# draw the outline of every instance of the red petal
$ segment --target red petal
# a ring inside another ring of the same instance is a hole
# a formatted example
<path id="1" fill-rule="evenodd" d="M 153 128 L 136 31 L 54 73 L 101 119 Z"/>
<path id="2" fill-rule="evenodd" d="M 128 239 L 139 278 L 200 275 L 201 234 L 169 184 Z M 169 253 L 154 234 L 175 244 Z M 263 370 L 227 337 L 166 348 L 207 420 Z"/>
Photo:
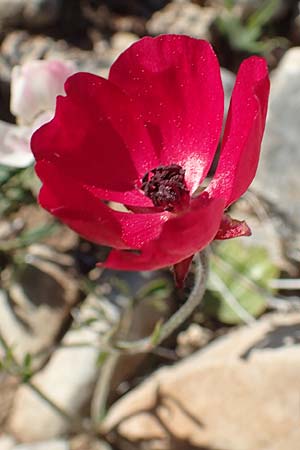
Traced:
<path id="1" fill-rule="evenodd" d="M 116 84 L 139 103 L 139 107 L 147 124 L 158 156 L 162 165 L 177 163 L 186 169 L 186 176 L 188 188 L 193 192 L 205 177 L 211 164 L 220 136 L 223 114 L 223 90 L 221 81 L 219 64 L 210 44 L 204 41 L 177 35 L 164 35 L 156 38 L 147 37 L 134 44 L 120 56 L 111 68 L 109 80 Z"/>
<path id="2" fill-rule="evenodd" d="M 244 61 L 240 67 L 233 92 L 228 116 L 225 129 L 221 152 L 219 163 L 214 177 L 207 190 L 214 196 L 225 198 L 227 206 L 234 202 L 245 192 L 255 176 L 265 124 L 269 91 L 269 80 L 267 66 L 264 59 L 257 57 L 251 57 Z"/>
<path id="3" fill-rule="evenodd" d="M 193 256 L 191 256 L 176 264 L 173 267 L 176 285 L 178 288 L 182 288 L 192 262 Z"/>
<path id="4" fill-rule="evenodd" d="M 71 228 L 82 236 L 91 241 L 97 243 L 118 248 L 129 248 L 124 243 L 122 239 L 122 229 L 109 208 L 103 203 L 96 198 L 78 183 L 72 181 L 63 173 L 50 163 L 43 161 L 39 161 L 36 166 L 36 170 L 38 175 L 44 183 L 39 195 L 39 201 L 42 206 L 52 214 L 59 218 Z"/>
<path id="5" fill-rule="evenodd" d="M 66 170 L 70 176 L 80 180 L 96 194 L 101 198 L 130 203 L 133 197 L 133 204 L 144 206 L 153 204 L 144 195 L 136 190 L 136 185 L 145 173 L 152 168 L 158 165 L 158 161 L 152 148 L 152 144 L 140 114 L 131 99 L 110 82 L 100 77 L 86 73 L 78 73 L 68 79 L 65 86 L 67 96 L 58 98 L 55 116 L 53 120 L 39 129 L 32 137 L 32 149 L 37 161 L 44 159 L 55 163 Z M 124 196 L 125 191 L 134 191 L 128 193 Z"/>
<path id="6" fill-rule="evenodd" d="M 103 265 L 110 268 L 125 270 L 151 270 L 174 265 L 206 247 L 213 239 L 216 234 L 219 227 L 223 211 L 224 203 L 222 199 L 205 200 L 205 196 L 201 196 L 191 202 L 191 209 L 184 214 L 168 220 L 162 227 L 161 232 L 157 238 L 142 247 L 140 254 L 130 252 L 114 250 L 110 253 L 108 258 Z"/>
<path id="7" fill-rule="evenodd" d="M 118 248 L 134 249 L 138 249 L 142 247 L 150 241 L 155 239 L 160 235 L 162 227 L 170 215 L 168 212 L 145 214 L 136 214 L 116 211 L 111 209 L 80 184 L 52 164 L 44 161 L 39 161 L 36 166 L 36 170 L 44 185 L 40 193 L 39 200 L 42 206 L 65 223 L 75 231 L 87 239 L 93 242 Z"/>
<path id="8" fill-rule="evenodd" d="M 221 240 L 244 236 L 250 236 L 251 234 L 251 230 L 245 221 L 241 221 L 234 219 L 232 219 L 229 215 L 225 214 L 224 215 L 221 222 L 220 227 L 215 237 L 215 239 L 217 239 Z"/>

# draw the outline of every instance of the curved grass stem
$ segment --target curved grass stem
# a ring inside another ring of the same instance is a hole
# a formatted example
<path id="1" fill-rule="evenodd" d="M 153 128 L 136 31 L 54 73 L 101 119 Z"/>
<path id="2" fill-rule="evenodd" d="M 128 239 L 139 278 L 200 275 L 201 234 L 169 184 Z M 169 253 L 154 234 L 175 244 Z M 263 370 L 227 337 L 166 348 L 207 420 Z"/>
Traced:
<path id="1" fill-rule="evenodd" d="M 123 341 L 119 340 L 115 342 L 114 347 L 123 353 L 133 354 L 143 352 L 149 352 L 158 345 L 175 331 L 190 315 L 201 302 L 205 291 L 208 275 L 209 264 L 208 263 L 208 249 L 205 249 L 195 256 L 196 265 L 194 286 L 186 302 L 163 324 L 158 323 L 152 335 L 146 338 L 135 341 Z"/>

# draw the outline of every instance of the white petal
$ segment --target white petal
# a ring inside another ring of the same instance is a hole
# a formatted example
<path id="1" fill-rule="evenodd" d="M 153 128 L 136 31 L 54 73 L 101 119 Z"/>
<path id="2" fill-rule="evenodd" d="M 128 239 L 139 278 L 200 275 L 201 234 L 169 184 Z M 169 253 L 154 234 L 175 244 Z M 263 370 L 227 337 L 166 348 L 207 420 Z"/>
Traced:
<path id="1" fill-rule="evenodd" d="M 18 168 L 26 167 L 33 163 L 34 158 L 31 152 L 29 144 L 32 131 L 31 127 L 13 125 L 5 122 L 0 121 L 0 164 Z"/>
<path id="2" fill-rule="evenodd" d="M 52 111 L 48 111 L 38 115 L 31 126 L 19 126 L 0 121 L 0 164 L 18 168 L 23 168 L 27 167 L 33 163 L 34 159 L 30 146 L 30 140 L 33 133 L 35 131 L 41 126 L 53 118 L 54 112 Z"/>
<path id="3" fill-rule="evenodd" d="M 50 110 L 54 110 L 57 95 L 64 94 L 64 83 L 68 77 L 77 71 L 76 66 L 73 62 L 69 61 L 55 60 L 46 60 L 42 61 L 34 61 L 28 62 L 21 66 L 15 66 L 12 72 L 11 93 L 11 102 L 10 107 L 11 111 L 17 118 L 18 123 L 27 125 L 31 124 L 38 114 Z"/>
<path id="4" fill-rule="evenodd" d="M 45 111 L 39 114 L 32 123 L 31 127 L 31 134 L 32 134 L 39 128 L 44 124 L 50 121 L 54 117 L 55 113 L 55 111 L 53 110 Z"/>

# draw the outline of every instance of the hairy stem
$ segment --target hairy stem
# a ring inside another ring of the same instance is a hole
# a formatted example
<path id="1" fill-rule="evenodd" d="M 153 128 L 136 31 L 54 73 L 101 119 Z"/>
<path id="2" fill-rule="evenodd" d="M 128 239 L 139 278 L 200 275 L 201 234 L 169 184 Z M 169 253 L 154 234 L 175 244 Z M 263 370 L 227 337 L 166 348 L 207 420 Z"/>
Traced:
<path id="1" fill-rule="evenodd" d="M 141 352 L 149 352 L 155 349 L 162 341 L 173 333 L 190 315 L 200 303 L 203 297 L 205 291 L 208 275 L 208 250 L 206 249 L 195 257 L 196 266 L 194 286 L 186 302 L 163 324 L 158 324 L 152 335 L 146 338 L 135 341 L 125 341 L 115 339 L 117 332 L 112 335 L 110 352 L 100 371 L 100 376 L 95 389 L 91 407 L 91 411 L 92 421 L 96 429 L 101 429 L 101 423 L 105 415 L 107 400 L 109 393 L 113 374 L 120 354 L 133 354 Z M 118 331 L 122 330 L 122 326 L 120 326 Z"/>
<path id="2" fill-rule="evenodd" d="M 91 404 L 91 417 L 93 425 L 96 426 L 103 420 L 106 414 L 107 406 L 107 402 L 110 391 L 112 378 L 114 373 L 117 362 L 120 355 L 118 351 L 112 351 L 107 357 L 100 371 L 100 375 L 97 382 L 95 387 Z"/>
<path id="3" fill-rule="evenodd" d="M 114 347 L 124 353 L 134 354 L 140 352 L 149 352 L 175 331 L 190 315 L 201 302 L 205 291 L 208 275 L 208 249 L 205 249 L 195 256 L 196 265 L 196 269 L 194 286 L 187 300 L 164 324 L 160 325 L 156 328 L 152 336 L 135 341 L 117 341 Z"/>

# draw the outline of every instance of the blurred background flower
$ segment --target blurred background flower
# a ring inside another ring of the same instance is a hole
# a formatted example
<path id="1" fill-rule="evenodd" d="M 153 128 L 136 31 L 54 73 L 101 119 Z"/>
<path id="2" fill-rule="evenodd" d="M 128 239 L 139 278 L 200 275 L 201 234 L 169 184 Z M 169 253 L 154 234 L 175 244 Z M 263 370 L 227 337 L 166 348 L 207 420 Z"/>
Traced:
<path id="1" fill-rule="evenodd" d="M 51 60 L 47 61 L 31 61 L 19 66 L 15 66 L 12 71 L 11 80 L 11 92 L 10 111 L 15 116 L 17 124 L 9 124 L 0 120 L 0 163 L 9 166 L 17 168 L 23 168 L 28 166 L 33 163 L 33 158 L 30 147 L 30 140 L 32 133 L 44 123 L 49 121 L 53 117 L 57 95 L 64 94 L 64 83 L 68 77 L 76 71 L 76 67 L 74 63 L 69 61 Z"/>

